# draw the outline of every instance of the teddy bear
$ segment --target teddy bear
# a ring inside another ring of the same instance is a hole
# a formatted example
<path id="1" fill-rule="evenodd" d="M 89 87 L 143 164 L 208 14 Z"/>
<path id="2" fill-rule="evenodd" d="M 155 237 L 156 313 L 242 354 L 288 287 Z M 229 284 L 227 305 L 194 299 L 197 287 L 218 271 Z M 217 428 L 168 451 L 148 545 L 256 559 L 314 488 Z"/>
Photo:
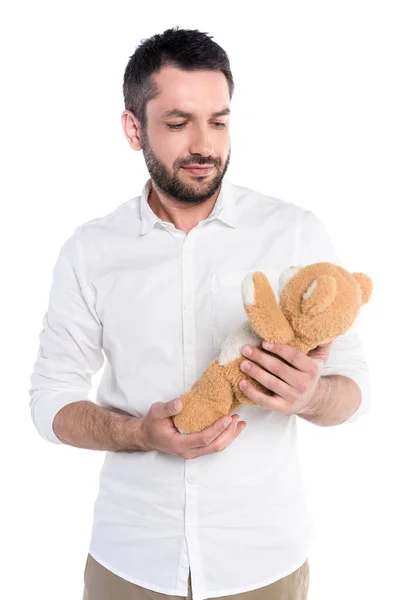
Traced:
<path id="1" fill-rule="evenodd" d="M 372 291 L 372 279 L 364 273 L 351 273 L 340 266 L 329 262 L 319 262 L 304 266 L 292 266 L 282 271 L 279 277 L 279 304 L 266 274 L 260 271 L 247 273 L 241 284 L 242 299 L 247 318 L 236 331 L 226 337 L 221 346 L 220 355 L 207 366 L 200 379 L 195 382 L 190 390 L 181 395 L 183 407 L 180 413 L 172 418 L 176 428 L 183 434 L 199 432 L 211 425 L 218 419 L 235 411 L 243 404 L 259 406 L 244 394 L 239 386 L 239 380 L 246 379 L 258 390 L 269 395 L 273 393 L 241 370 L 240 365 L 243 359 L 242 348 L 247 344 L 260 348 L 263 340 L 278 344 L 286 344 L 305 354 L 319 345 L 328 343 L 344 333 L 353 325 L 361 306 L 369 301 Z"/>

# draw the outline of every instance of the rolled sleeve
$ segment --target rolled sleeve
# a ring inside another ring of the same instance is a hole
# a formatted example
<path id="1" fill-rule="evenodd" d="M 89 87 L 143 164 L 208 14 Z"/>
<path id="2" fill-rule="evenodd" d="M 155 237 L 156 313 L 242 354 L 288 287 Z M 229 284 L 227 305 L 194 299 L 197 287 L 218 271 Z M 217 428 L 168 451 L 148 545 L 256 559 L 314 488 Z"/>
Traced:
<path id="1" fill-rule="evenodd" d="M 39 335 L 40 344 L 30 381 L 32 386 L 29 391 L 31 415 L 34 424 L 40 435 L 45 439 L 56 444 L 63 444 L 53 431 L 53 420 L 59 410 L 69 403 L 87 399 L 91 388 L 92 377 L 101 367 L 104 361 L 102 346 L 103 327 L 95 311 L 93 294 L 85 279 L 80 241 L 76 233 L 65 242 L 60 251 L 54 267 L 47 311 L 43 319 L 43 327 Z"/>
<path id="2" fill-rule="evenodd" d="M 343 335 L 336 338 L 332 343 L 329 357 L 323 371 L 322 376 L 337 374 L 349 377 L 356 382 L 360 389 L 362 398 L 360 405 L 356 411 L 344 424 L 353 423 L 370 409 L 370 376 L 368 364 L 365 357 L 364 348 L 356 321 L 351 328 Z M 332 243 L 326 228 L 318 217 L 311 211 L 306 211 L 300 243 L 301 266 L 304 266 L 318 262 L 331 262 L 345 268 Z"/>
<path id="3" fill-rule="evenodd" d="M 328 360 L 325 364 L 322 376 L 337 374 L 349 377 L 360 387 L 362 401 L 356 412 L 342 424 L 353 423 L 358 420 L 360 416 L 368 412 L 370 405 L 370 380 L 369 369 L 364 354 L 364 350 L 358 330 L 354 324 L 345 334 L 335 339 L 332 343 L 330 353 Z"/>

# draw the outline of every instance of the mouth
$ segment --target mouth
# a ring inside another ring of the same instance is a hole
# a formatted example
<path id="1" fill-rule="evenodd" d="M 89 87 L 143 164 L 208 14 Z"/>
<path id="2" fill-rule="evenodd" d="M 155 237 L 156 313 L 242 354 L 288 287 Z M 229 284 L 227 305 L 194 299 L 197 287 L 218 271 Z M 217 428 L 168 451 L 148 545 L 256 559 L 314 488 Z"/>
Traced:
<path id="1" fill-rule="evenodd" d="M 202 166 L 182 167 L 185 171 L 186 171 L 193 175 L 198 176 L 206 176 L 211 172 L 214 167 L 213 165 L 209 166 Z"/>

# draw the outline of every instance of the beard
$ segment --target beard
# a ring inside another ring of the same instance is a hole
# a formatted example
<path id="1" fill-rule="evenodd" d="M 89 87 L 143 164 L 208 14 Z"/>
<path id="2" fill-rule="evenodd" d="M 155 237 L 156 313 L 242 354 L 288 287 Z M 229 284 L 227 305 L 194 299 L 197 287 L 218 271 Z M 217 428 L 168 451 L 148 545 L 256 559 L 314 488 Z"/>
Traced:
<path id="1" fill-rule="evenodd" d="M 220 186 L 229 164 L 231 152 L 231 147 L 229 144 L 229 152 L 225 164 L 221 169 L 221 159 L 212 159 L 198 155 L 192 157 L 192 162 L 199 165 L 213 165 L 215 173 L 213 177 L 206 181 L 203 177 L 198 181 L 193 181 L 193 183 L 184 183 L 179 177 L 180 167 L 188 165 L 176 165 L 177 171 L 176 173 L 171 174 L 166 166 L 154 153 L 150 145 L 146 132 L 142 129 L 142 146 L 145 162 L 151 178 L 158 187 L 166 196 L 178 201 L 185 203 L 200 203 L 209 199 L 216 193 Z"/>

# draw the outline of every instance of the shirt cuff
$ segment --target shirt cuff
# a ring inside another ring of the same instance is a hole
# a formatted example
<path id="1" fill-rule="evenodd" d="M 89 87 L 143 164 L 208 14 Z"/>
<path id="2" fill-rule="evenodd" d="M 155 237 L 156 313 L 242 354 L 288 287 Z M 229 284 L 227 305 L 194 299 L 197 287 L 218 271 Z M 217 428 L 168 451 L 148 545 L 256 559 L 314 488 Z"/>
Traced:
<path id="1" fill-rule="evenodd" d="M 87 391 L 85 396 L 85 390 L 81 391 L 54 392 L 37 399 L 32 405 L 31 410 L 32 419 L 36 428 L 41 436 L 46 440 L 59 445 L 63 443 L 56 435 L 53 429 L 53 421 L 59 410 L 70 403 L 87 399 Z"/>

